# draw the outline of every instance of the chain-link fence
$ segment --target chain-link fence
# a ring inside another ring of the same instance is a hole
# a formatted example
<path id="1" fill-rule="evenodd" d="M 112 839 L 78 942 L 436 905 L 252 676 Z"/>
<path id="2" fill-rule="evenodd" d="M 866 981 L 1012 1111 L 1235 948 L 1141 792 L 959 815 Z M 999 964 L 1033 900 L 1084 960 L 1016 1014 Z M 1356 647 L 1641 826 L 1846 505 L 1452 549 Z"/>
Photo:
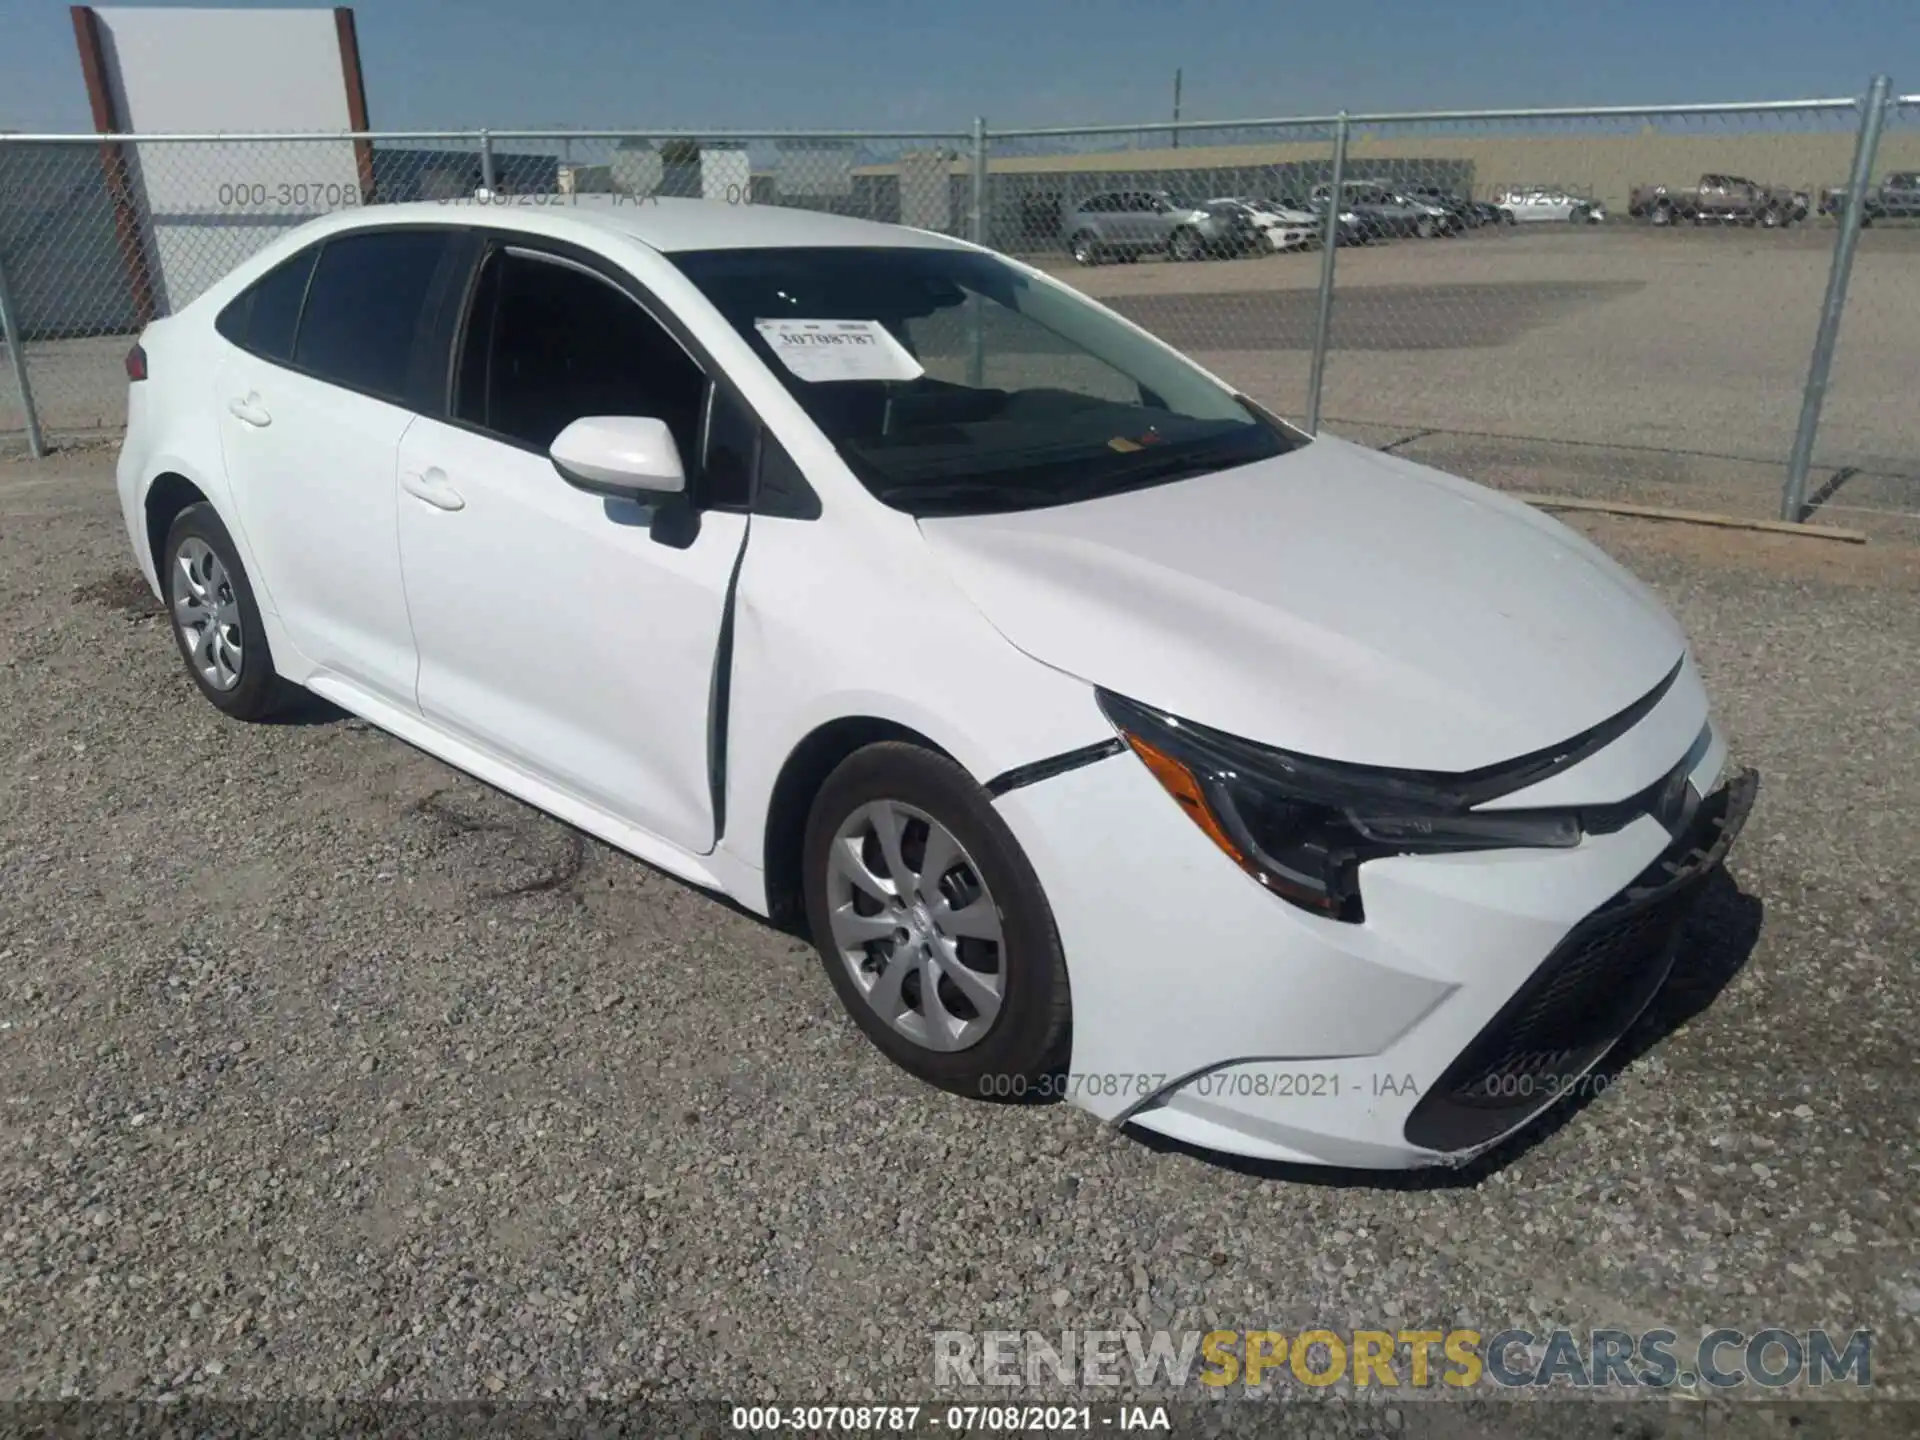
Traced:
<path id="1" fill-rule="evenodd" d="M 1859 237 L 1844 295 L 1844 320 L 1833 354 L 1817 430 L 1809 436 L 1802 512 L 1842 519 L 1852 512 L 1920 513 L 1920 407 L 1915 400 L 1915 375 L 1920 372 L 1920 184 L 1920 94 L 1890 99 L 1866 168 L 1867 182 L 1861 196 Z M 1844 173 L 1828 207 L 1837 211 L 1847 198 Z"/>
<path id="2" fill-rule="evenodd" d="M 129 340 L 147 321 L 179 309 L 268 241 L 317 216 L 361 205 L 490 198 L 503 216 L 525 209 L 670 197 L 796 206 L 962 234 L 973 234 L 971 164 L 977 145 L 972 135 L 643 136 L 602 132 L 412 133 L 350 136 L 0 137 L 0 290 L 6 385 L 0 391 L 0 437 L 69 439 L 114 432 L 125 420 L 123 359 Z"/>
<path id="3" fill-rule="evenodd" d="M 1920 423 L 1907 397 L 1920 286 L 1920 96 L 1887 104 L 1860 201 L 1857 257 L 1843 223 L 1870 99 L 1663 108 L 1329 116 L 1224 124 L 788 135 L 525 131 L 252 137 L 0 137 L 0 293 L 7 322 L 0 436 L 29 438 L 31 416 L 52 440 L 111 432 L 123 421 L 125 344 L 147 319 L 177 309 L 261 244 L 312 216 L 351 205 L 489 195 L 503 205 L 553 206 L 661 195 L 822 210 L 966 236 L 1050 269 L 1169 340 L 1284 415 L 1381 448 L 1515 488 L 1763 515 L 1778 512 L 1791 457 L 1805 473 L 1796 516 L 1853 508 L 1920 515 Z M 1829 385 L 1820 358 L 1838 320 L 1832 282 L 1856 271 Z M 1809 393 L 1827 402 L 1817 430 L 1800 423 Z"/>

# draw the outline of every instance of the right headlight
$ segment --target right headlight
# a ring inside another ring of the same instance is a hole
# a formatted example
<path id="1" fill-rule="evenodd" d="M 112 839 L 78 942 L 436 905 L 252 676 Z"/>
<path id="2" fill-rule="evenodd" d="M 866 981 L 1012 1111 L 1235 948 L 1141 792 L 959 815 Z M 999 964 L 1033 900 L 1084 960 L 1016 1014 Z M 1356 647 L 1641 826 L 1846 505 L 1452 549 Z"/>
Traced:
<path id="1" fill-rule="evenodd" d="M 1581 818 L 1575 810 L 1474 812 L 1467 796 L 1440 774 L 1356 766 L 1304 757 L 1222 734 L 1102 690 L 1097 700 L 1120 736 L 1170 796 L 1221 851 L 1273 893 L 1314 914 L 1353 923 L 1363 919 L 1358 872 L 1362 862 L 1382 856 L 1512 848 L 1570 848 L 1581 842 Z"/>

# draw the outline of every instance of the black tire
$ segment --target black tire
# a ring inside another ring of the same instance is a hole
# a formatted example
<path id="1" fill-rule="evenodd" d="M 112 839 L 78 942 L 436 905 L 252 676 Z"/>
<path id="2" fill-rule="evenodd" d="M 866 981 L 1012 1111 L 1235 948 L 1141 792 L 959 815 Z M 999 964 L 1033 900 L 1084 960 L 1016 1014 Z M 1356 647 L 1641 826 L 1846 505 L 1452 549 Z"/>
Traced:
<path id="1" fill-rule="evenodd" d="M 1090 231 L 1082 231 L 1074 234 L 1069 243 L 1070 252 L 1077 263 L 1086 266 L 1092 266 L 1100 263 L 1102 256 L 1101 247 L 1096 237 Z"/>
<path id="2" fill-rule="evenodd" d="M 1759 222 L 1762 227 L 1770 229 L 1779 228 L 1783 222 L 1782 214 L 1777 208 L 1769 207 L 1760 212 Z"/>
<path id="3" fill-rule="evenodd" d="M 1670 226 L 1673 222 L 1673 213 L 1670 207 L 1665 205 L 1656 205 L 1651 212 L 1650 220 L 1653 225 L 1661 227 Z"/>
<path id="4" fill-rule="evenodd" d="M 158 567 L 162 598 L 181 660 L 202 695 L 225 715 L 244 721 L 263 721 L 282 711 L 303 692 L 277 675 L 251 584 L 229 533 L 211 504 L 200 502 L 180 511 L 169 528 Z M 210 682 L 193 660 L 193 644 L 177 612 L 172 587 L 183 546 L 193 539 L 205 544 L 218 560 L 240 618 L 240 659 L 238 683 L 224 690 Z"/>
<path id="5" fill-rule="evenodd" d="M 1427 239 L 1433 238 L 1436 233 L 1436 223 L 1432 217 L 1423 215 L 1418 218 L 1414 226 L 1414 231 L 1418 238 Z"/>
<path id="6" fill-rule="evenodd" d="M 883 741 L 855 752 L 832 771 L 813 802 L 804 839 L 803 872 L 807 915 L 816 950 L 844 1007 L 872 1042 L 897 1065 L 932 1085 L 960 1094 L 1005 1099 L 1039 1092 L 1037 1083 L 1066 1064 L 1072 1007 L 1065 963 L 1051 912 L 1032 867 L 984 790 L 953 760 L 913 744 Z M 857 987 L 834 941 L 830 924 L 827 869 L 833 840 L 842 823 L 866 804 L 889 799 L 937 819 L 962 846 L 996 905 L 1004 937 L 997 958 L 1003 993 L 1000 1010 L 985 1034 L 966 1049 L 940 1052 L 921 1045 L 883 1019 Z"/>
<path id="7" fill-rule="evenodd" d="M 1168 243 L 1168 253 L 1171 259 L 1183 263 L 1197 261 L 1204 257 L 1205 247 L 1198 233 L 1189 228 L 1182 228 L 1174 232 Z"/>

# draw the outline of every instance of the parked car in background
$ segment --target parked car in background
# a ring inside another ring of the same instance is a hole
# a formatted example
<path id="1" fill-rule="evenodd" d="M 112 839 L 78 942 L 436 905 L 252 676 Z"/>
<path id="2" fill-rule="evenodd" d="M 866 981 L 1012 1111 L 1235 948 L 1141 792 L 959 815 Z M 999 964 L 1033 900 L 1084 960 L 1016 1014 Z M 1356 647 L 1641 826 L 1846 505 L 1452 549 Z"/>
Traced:
<path id="1" fill-rule="evenodd" d="M 1579 533 L 1507 494 L 1280 420 L 1148 332 L 1043 272 L 953 237 L 779 206 L 669 199 L 648 205 L 454 210 L 433 202 L 351 208 L 288 230 L 140 337 L 127 354 L 127 426 L 115 473 L 129 555 L 160 602 L 190 687 L 231 722 L 267 720 L 304 691 L 658 869 L 811 938 L 826 986 L 879 1053 L 926 1084 L 973 1097 L 1054 1097 L 1183 1143 L 1275 1161 L 1389 1168 L 1465 1162 L 1573 1093 L 1665 985 L 1692 913 L 1750 812 L 1758 777 L 1732 763 L 1684 630 L 1649 589 Z M 149 737 L 232 786 L 274 786 L 275 732 L 225 736 L 151 697 Z M 637 1005 L 636 1055 L 777 1067 L 812 1038 L 748 1025 L 742 1051 L 716 1058 Z M 724 962 L 691 977 L 666 956 L 648 984 L 729 984 Z M 1290 1083 L 1330 1057 L 1354 1080 L 1303 1095 Z M 570 996 L 524 1017 L 564 1039 Z M 793 1006 L 815 1003 L 797 973 L 780 974 Z M 845 1091 L 878 1084 L 841 1054 Z"/>
<path id="2" fill-rule="evenodd" d="M 1890 172 L 1878 187 L 1870 190 L 1864 198 L 1862 224 L 1871 225 L 1876 219 L 1907 219 L 1920 218 L 1920 172 Z M 1819 210 L 1822 215 L 1838 216 L 1846 205 L 1847 187 L 1842 186 L 1822 191 Z"/>
<path id="3" fill-rule="evenodd" d="M 1505 224 L 1548 222 L 1584 224 L 1593 218 L 1593 202 L 1562 186 L 1540 185 L 1511 186 L 1499 192 L 1494 201 Z"/>
<path id="4" fill-rule="evenodd" d="M 1262 204 L 1273 212 L 1312 226 L 1315 232 L 1314 243 L 1319 244 L 1324 233 L 1325 217 L 1324 206 L 1309 198 L 1290 196 L 1263 200 Z M 1340 212 L 1336 224 L 1337 244 L 1342 246 L 1371 244 L 1385 233 L 1378 225 L 1358 212 L 1350 209 Z"/>
<path id="5" fill-rule="evenodd" d="M 1062 230 L 1069 252 L 1081 265 L 1094 265 L 1110 259 L 1131 260 L 1149 253 L 1163 253 L 1176 260 L 1198 260 L 1208 255 L 1210 244 L 1223 243 L 1229 225 L 1165 191 L 1131 190 L 1099 192 L 1086 198 L 1064 214 Z"/>
<path id="6" fill-rule="evenodd" d="M 1379 234 L 1427 238 L 1458 233 L 1463 227 L 1458 219 L 1442 207 L 1401 194 L 1372 181 L 1348 181 L 1343 183 L 1343 209 L 1366 219 Z M 1331 193 L 1331 186 L 1322 182 L 1309 193 L 1315 211 L 1323 213 Z"/>
<path id="7" fill-rule="evenodd" d="M 1200 208 L 1219 224 L 1239 224 L 1245 245 L 1231 252 L 1245 254 L 1284 251 L 1305 248 L 1317 242 L 1320 236 L 1318 219 L 1310 214 L 1292 211 L 1280 212 L 1269 208 L 1262 202 L 1242 197 L 1224 197 L 1206 201 Z"/>
<path id="8" fill-rule="evenodd" d="M 1410 199 L 1439 207 L 1455 218 L 1462 229 L 1478 228 L 1486 222 L 1483 212 L 1475 203 L 1443 187 L 1435 185 L 1419 185 L 1406 188 L 1403 193 Z"/>
<path id="9" fill-rule="evenodd" d="M 1218 258 L 1241 258 L 1268 252 L 1270 248 L 1262 228 L 1254 215 L 1244 206 L 1228 200 L 1211 200 L 1196 203 L 1193 207 L 1197 217 L 1193 224 L 1202 244 L 1202 256 Z"/>
<path id="10" fill-rule="evenodd" d="M 1629 197 L 1628 214 L 1661 227 L 1685 221 L 1693 224 L 1730 223 L 1776 228 L 1804 219 L 1813 207 L 1808 192 L 1764 185 L 1736 175 L 1704 173 L 1695 186 L 1635 185 Z"/>

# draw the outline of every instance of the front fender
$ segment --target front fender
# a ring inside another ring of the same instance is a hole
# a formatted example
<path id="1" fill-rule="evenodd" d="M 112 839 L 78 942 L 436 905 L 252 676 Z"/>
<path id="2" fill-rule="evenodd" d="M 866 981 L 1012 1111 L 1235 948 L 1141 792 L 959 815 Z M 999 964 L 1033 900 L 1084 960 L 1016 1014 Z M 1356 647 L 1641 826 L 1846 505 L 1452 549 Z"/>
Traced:
<path id="1" fill-rule="evenodd" d="M 726 743 L 726 824 L 722 847 L 734 860 L 758 868 L 763 860 L 773 790 L 788 759 L 808 736 L 834 721 L 859 718 L 883 721 L 922 734 L 981 782 L 1033 761 L 1113 738 L 1087 684 L 1035 661 L 1008 643 L 933 562 L 912 518 L 890 512 L 858 520 L 844 508 L 837 523 L 754 519 L 736 595 Z M 912 606 L 888 605 L 887 596 L 912 590 Z"/>

